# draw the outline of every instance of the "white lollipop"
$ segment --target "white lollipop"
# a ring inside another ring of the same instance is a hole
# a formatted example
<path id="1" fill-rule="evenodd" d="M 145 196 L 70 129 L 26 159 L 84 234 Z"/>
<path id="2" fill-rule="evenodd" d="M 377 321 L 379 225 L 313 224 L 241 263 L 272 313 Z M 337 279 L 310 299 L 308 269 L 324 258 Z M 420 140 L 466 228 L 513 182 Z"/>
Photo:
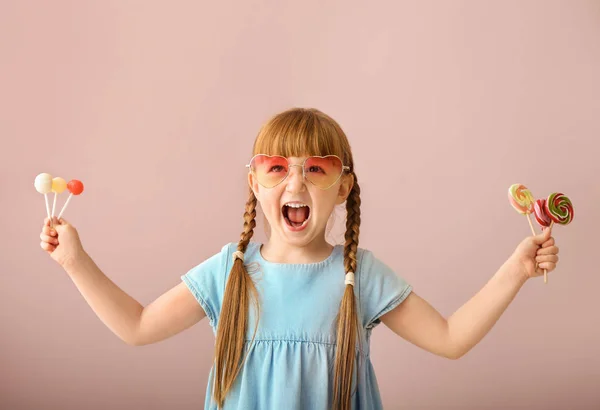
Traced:
<path id="1" fill-rule="evenodd" d="M 34 186 L 39 193 L 44 194 L 47 212 L 48 217 L 52 223 L 50 213 L 50 209 L 48 199 L 48 195 L 46 195 L 52 191 L 52 176 L 47 173 L 42 173 L 37 175 L 34 182 Z"/>

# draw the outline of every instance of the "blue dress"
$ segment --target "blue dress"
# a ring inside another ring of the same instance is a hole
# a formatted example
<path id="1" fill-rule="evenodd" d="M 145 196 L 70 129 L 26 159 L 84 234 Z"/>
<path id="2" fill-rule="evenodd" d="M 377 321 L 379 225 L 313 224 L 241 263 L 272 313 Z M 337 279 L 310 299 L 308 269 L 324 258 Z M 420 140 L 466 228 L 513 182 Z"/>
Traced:
<path id="1" fill-rule="evenodd" d="M 336 338 L 335 320 L 344 291 L 343 245 L 336 245 L 328 258 L 317 263 L 301 264 L 285 264 L 266 261 L 260 253 L 261 243 L 250 242 L 244 257 L 246 266 L 257 288 L 260 298 L 260 320 L 254 343 L 250 345 L 257 317 L 251 304 L 244 352 L 251 349 L 243 366 L 225 400 L 224 409 L 262 410 L 266 409 L 309 410 L 327 409 L 331 407 Z M 359 381 L 352 399 L 352 409 L 374 410 L 383 409 L 374 369 L 370 360 L 370 338 L 373 328 L 380 323 L 380 317 L 400 304 L 412 292 L 412 287 L 368 250 L 359 248 L 357 254 L 357 268 L 354 291 L 358 302 L 359 318 L 364 330 L 360 336 L 362 349 L 357 346 L 355 368 L 353 387 Z M 238 243 L 229 243 L 218 252 L 181 277 L 204 310 L 215 335 L 218 323 L 226 281 L 233 262 L 231 257 Z M 213 364 L 206 391 L 205 410 L 216 410 L 217 406 L 212 397 L 214 370 Z"/>

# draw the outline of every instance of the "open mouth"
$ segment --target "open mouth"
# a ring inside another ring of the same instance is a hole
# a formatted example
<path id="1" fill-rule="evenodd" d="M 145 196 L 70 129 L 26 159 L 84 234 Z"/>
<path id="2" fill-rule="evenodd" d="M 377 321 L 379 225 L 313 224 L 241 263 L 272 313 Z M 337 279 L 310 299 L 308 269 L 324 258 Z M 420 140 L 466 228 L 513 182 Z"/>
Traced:
<path id="1" fill-rule="evenodd" d="M 310 216 L 310 208 L 306 205 L 296 205 L 294 204 L 288 205 L 287 204 L 282 207 L 282 214 L 286 222 L 290 227 L 297 228 L 305 226 Z"/>

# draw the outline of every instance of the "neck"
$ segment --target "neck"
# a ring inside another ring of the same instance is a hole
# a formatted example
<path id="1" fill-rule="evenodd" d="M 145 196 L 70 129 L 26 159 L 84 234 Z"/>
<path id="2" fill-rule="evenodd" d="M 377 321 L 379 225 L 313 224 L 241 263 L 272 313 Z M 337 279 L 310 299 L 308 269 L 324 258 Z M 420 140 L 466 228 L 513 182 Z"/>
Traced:
<path id="1" fill-rule="evenodd" d="M 271 238 L 260 248 L 260 253 L 265 260 L 275 263 L 303 264 L 310 263 L 316 263 L 327 259 L 331 254 L 334 247 L 323 238 L 316 240 L 304 245 L 295 245 Z"/>

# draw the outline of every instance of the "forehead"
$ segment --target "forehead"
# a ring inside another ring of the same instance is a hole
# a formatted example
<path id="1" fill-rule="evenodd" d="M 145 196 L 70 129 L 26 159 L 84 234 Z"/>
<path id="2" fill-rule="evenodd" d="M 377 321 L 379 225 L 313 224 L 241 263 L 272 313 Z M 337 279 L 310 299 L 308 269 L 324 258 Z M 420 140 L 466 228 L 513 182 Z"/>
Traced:
<path id="1" fill-rule="evenodd" d="M 289 161 L 292 162 L 299 161 L 303 161 L 308 158 L 313 157 L 309 155 L 299 156 L 288 156 L 277 154 L 270 154 L 272 155 L 266 154 L 257 154 L 256 156 L 258 157 L 262 155 L 268 157 L 281 157 L 285 158 Z M 263 158 L 267 159 L 264 157 L 263 157 Z"/>

